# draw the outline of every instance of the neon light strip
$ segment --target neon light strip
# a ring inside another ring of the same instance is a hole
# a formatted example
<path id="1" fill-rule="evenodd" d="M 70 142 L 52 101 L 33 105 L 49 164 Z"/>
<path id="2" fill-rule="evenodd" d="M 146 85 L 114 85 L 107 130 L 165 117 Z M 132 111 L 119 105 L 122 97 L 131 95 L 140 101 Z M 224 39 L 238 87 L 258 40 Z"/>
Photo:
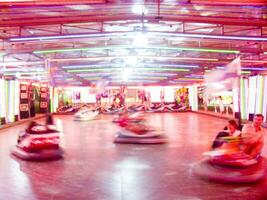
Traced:
<path id="1" fill-rule="evenodd" d="M 134 37 L 137 33 L 135 32 L 114 32 L 110 33 L 101 33 L 83 34 L 74 34 L 66 35 L 48 36 L 39 36 L 25 37 L 11 38 L 8 40 L 12 42 L 27 41 L 43 40 L 47 40 L 64 39 L 83 38 L 103 37 L 120 36 L 126 35 L 127 36 L 133 35 Z"/>
<path id="2" fill-rule="evenodd" d="M 33 75 L 31 76 L 42 75 L 49 73 L 47 72 L 43 72 L 37 71 L 39 72 L 20 72 L 20 75 Z M 5 75 L 16 75 L 17 72 L 7 72 L 9 73 L 1 72 Z"/>
<path id="3" fill-rule="evenodd" d="M 39 50 L 33 51 L 33 53 L 38 54 L 39 54 L 60 53 L 78 51 L 91 51 L 102 50 L 113 49 L 111 50 L 118 49 L 155 49 L 168 50 L 172 50 L 183 51 L 181 50 L 188 51 L 194 51 L 209 52 L 228 53 L 240 53 L 240 51 L 234 50 L 216 49 L 197 48 L 192 48 L 180 47 L 182 48 L 176 47 L 171 47 L 153 46 L 148 46 L 140 48 L 137 48 L 131 45 L 125 45 L 119 46 L 113 45 L 111 46 L 96 47 L 90 48 L 79 48 L 65 49 L 61 49 L 43 50 Z"/>
<path id="4" fill-rule="evenodd" d="M 37 61 L 35 62 L 0 62 L 0 66 L 6 67 L 10 66 L 12 67 L 22 65 L 40 65 L 45 63 L 42 61 Z"/>
<path id="5" fill-rule="evenodd" d="M 251 67 L 244 67 L 240 68 L 243 70 L 248 70 L 259 71 L 263 71 L 267 70 L 267 68 L 252 67 Z M 219 66 L 217 67 L 215 68 L 217 69 L 225 69 L 225 67 Z"/>
<path id="6" fill-rule="evenodd" d="M 205 79 L 192 78 L 180 78 L 177 80 L 184 80 L 197 81 L 203 81 Z"/>
<path id="7" fill-rule="evenodd" d="M 125 83 L 126 82 L 126 83 L 133 82 L 139 82 L 140 84 L 140 80 L 131 80 L 125 81 L 121 80 L 115 80 L 113 81 L 112 82 L 112 83 L 116 83 L 121 82 Z M 147 83 L 152 82 L 159 82 L 155 80 L 148 80 L 144 82 L 149 82 Z"/>
<path id="8" fill-rule="evenodd" d="M 239 73 L 244 74 L 251 74 L 251 72 L 249 71 L 242 71 Z"/>
<path id="9" fill-rule="evenodd" d="M 102 78 L 103 77 L 110 76 L 118 74 L 118 72 L 107 72 L 101 73 L 103 72 L 99 72 L 95 73 L 90 73 L 76 74 L 77 76 L 86 78 L 87 77 L 95 77 L 97 76 Z M 136 76 L 141 76 L 145 77 L 153 75 L 156 76 L 161 77 L 159 76 L 163 77 L 167 77 L 177 75 L 177 73 L 175 72 L 171 73 L 159 72 L 149 72 L 149 74 L 144 74 L 140 75 L 140 73 L 136 72 L 131 72 L 131 75 Z M 64 77 L 60 77 L 63 79 L 64 79 Z"/>
<path id="10" fill-rule="evenodd" d="M 141 32 L 135 32 L 129 31 L 127 32 L 120 32 L 100 33 L 80 34 L 59 35 L 53 36 L 40 36 L 24 37 L 10 38 L 9 41 L 14 42 L 28 41 L 43 40 L 50 40 L 63 39 L 84 38 L 106 37 L 117 36 L 128 36 L 126 37 L 133 36 L 137 36 L 135 35 Z M 267 41 L 267 37 L 253 37 L 249 36 L 245 37 L 237 36 L 217 35 L 198 34 L 186 33 L 176 33 L 153 31 L 155 32 L 147 32 L 148 37 L 149 36 L 161 36 L 159 37 L 166 36 L 178 37 L 199 38 L 215 39 L 236 40 L 242 40 L 261 41 Z"/>
<path id="11" fill-rule="evenodd" d="M 11 68 L 1 69 L 0 72 L 26 72 L 24 71 L 28 72 L 30 71 L 33 72 L 42 72 L 46 71 L 42 68 L 34 68 L 26 67 L 28 68 L 23 68 L 19 67 L 21 68 Z"/>
<path id="12" fill-rule="evenodd" d="M 72 70 L 67 70 L 67 72 L 75 73 L 84 72 L 91 72 L 104 71 L 119 70 L 119 71 L 125 69 L 123 68 L 103 68 L 101 69 L 95 68 L 93 69 L 88 69 Z M 191 70 L 188 69 L 184 69 L 180 68 L 176 69 L 172 68 L 135 68 L 135 70 L 142 71 L 179 71 L 186 72 Z"/>
<path id="13" fill-rule="evenodd" d="M 86 68 L 103 67 L 119 67 L 123 64 L 99 64 L 95 65 L 82 65 L 70 66 L 66 66 L 60 67 L 64 69 L 69 69 Z M 195 65 L 187 65 L 171 64 L 138 64 L 138 66 L 146 66 L 144 67 L 153 66 L 159 66 L 163 67 L 161 66 L 168 67 L 175 67 L 180 68 L 178 67 L 185 68 L 199 68 L 199 66 Z M 137 66 L 136 68 L 138 68 Z"/>
<path id="14" fill-rule="evenodd" d="M 241 62 L 255 63 L 267 63 L 267 60 L 241 60 Z"/>
<path id="15" fill-rule="evenodd" d="M 247 70 L 252 70 L 259 71 L 263 71 L 267 70 L 267 68 L 258 68 L 254 67 L 256 68 L 252 67 L 243 67 L 240 69 L 244 70 L 242 69 Z"/>
<path id="16" fill-rule="evenodd" d="M 167 77 L 160 77 L 146 76 L 147 77 L 143 76 L 133 76 L 129 75 L 128 79 L 145 79 L 143 80 L 150 79 L 156 79 L 163 80 L 169 78 Z M 99 80 L 104 78 L 102 77 L 89 77 L 84 79 L 88 80 Z M 112 80 L 116 79 L 121 79 L 121 76 L 111 76 L 107 78 Z"/>
<path id="17" fill-rule="evenodd" d="M 101 56 L 97 57 L 89 57 L 83 58 L 85 57 L 79 58 L 71 58 L 53 59 L 48 60 L 51 62 L 57 62 L 80 61 L 89 60 L 93 61 L 102 60 L 108 60 L 112 59 L 121 58 L 121 56 L 110 56 L 108 57 Z M 209 61 L 218 61 L 218 59 L 206 58 L 187 57 L 179 57 L 163 56 L 159 57 L 153 56 L 138 56 L 138 58 L 158 59 L 159 60 L 169 59 L 178 60 L 192 60 Z"/>

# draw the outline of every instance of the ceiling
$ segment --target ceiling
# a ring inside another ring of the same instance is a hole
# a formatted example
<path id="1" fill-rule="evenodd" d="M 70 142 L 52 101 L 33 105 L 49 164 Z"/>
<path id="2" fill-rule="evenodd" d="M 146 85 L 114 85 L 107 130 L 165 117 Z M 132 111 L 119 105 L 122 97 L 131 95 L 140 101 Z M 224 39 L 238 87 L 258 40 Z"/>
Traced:
<path id="1" fill-rule="evenodd" d="M 212 70 L 223 67 L 240 55 L 244 75 L 267 74 L 267 4 L 265 0 L 233 0 L 229 1 L 221 0 L 214 1 L 210 0 L 152 0 L 148 1 L 114 0 L 60 0 L 54 1 L 34 0 L 0 1 L 0 36 L 1 42 L 0 49 L 0 72 L 3 76 L 40 81 L 46 81 L 55 86 L 73 86 L 90 85 L 105 80 L 111 85 L 167 85 L 180 84 L 185 85 L 202 82 L 204 74 Z"/>

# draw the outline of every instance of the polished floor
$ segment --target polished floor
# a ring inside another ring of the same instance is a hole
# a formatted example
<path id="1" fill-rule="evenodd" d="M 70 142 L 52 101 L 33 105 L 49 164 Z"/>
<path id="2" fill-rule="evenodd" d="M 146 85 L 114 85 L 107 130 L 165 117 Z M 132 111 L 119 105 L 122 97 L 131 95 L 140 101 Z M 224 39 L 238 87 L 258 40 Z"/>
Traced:
<path id="1" fill-rule="evenodd" d="M 65 150 L 65 159 L 49 162 L 26 162 L 10 156 L 10 148 L 15 145 L 18 132 L 24 129 L 26 124 L 7 129 L 0 130 L 0 200 L 88 200 L 207 200 L 228 200 L 232 199 L 253 200 L 262 200 L 267 199 L 267 178 L 260 182 L 253 184 L 232 185 L 215 183 L 200 179 L 191 173 L 191 165 L 202 157 L 202 153 L 207 150 L 215 134 L 226 124 L 225 120 L 194 113 L 159 113 L 155 114 L 146 114 L 147 120 L 153 125 L 163 130 L 169 138 L 169 143 L 161 145 L 148 145 L 114 144 L 113 137 L 117 129 L 116 125 L 111 122 L 113 116 L 109 115 L 102 116 L 97 120 L 85 122 L 73 121 L 73 116 L 55 116 L 62 120 L 64 132 L 63 146 Z M 266 146 L 262 154 L 267 155 Z"/>

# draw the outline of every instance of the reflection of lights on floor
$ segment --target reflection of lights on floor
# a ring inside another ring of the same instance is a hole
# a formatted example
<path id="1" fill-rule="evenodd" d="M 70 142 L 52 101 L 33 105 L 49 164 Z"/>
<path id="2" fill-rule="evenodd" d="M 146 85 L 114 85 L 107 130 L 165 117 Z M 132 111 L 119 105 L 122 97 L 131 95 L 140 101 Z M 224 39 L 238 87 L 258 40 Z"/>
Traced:
<path id="1" fill-rule="evenodd" d="M 124 170 L 144 170 L 151 169 L 151 166 L 146 164 L 139 163 L 139 161 L 136 161 L 131 158 L 127 159 L 126 159 L 117 164 L 116 167 L 117 168 Z"/>
<path id="2" fill-rule="evenodd" d="M 12 178 L 8 179 L 6 179 L 6 181 L 10 180 L 11 182 L 10 184 L 6 183 L 9 185 L 13 185 L 15 187 L 13 188 L 15 191 L 19 191 L 23 190 L 24 192 L 28 190 L 29 193 L 32 193 L 31 188 L 31 184 L 26 174 L 28 173 L 24 173 L 21 171 L 21 167 L 19 163 L 14 161 L 13 160 L 10 164 L 9 168 L 11 169 L 11 173 L 7 176 Z"/>

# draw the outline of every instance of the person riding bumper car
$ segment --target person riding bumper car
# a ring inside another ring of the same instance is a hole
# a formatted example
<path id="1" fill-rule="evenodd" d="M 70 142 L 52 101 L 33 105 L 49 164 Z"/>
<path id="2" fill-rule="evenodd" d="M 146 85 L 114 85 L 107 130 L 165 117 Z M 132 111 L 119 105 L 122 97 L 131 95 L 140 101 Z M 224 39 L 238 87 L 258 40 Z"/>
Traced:
<path id="1" fill-rule="evenodd" d="M 10 151 L 13 155 L 24 160 L 37 160 L 35 161 L 52 160 L 62 158 L 63 154 L 63 151 L 60 146 L 60 138 L 61 132 L 55 124 L 49 124 L 43 125 L 35 123 L 37 122 L 32 122 L 29 126 L 25 131 L 20 133 L 18 138 L 17 145 Z"/>
<path id="2" fill-rule="evenodd" d="M 240 144 L 242 141 L 242 137 L 222 137 L 221 139 L 228 143 L 220 148 L 204 153 L 205 158 L 193 165 L 193 173 L 203 178 L 215 181 L 227 183 L 246 183 L 255 182 L 261 180 L 265 177 L 266 173 L 267 162 L 266 158 L 259 155 L 254 157 L 242 150 L 242 145 L 240 148 Z"/>
<path id="3" fill-rule="evenodd" d="M 115 143 L 125 143 L 146 144 L 158 144 L 165 143 L 167 142 L 167 138 L 163 135 L 161 131 L 153 129 L 151 127 L 144 123 L 145 121 L 142 115 L 143 114 L 138 113 L 137 114 L 127 115 L 128 114 L 122 115 L 119 119 L 115 120 L 119 127 L 119 130 L 114 140 Z"/>
<path id="4" fill-rule="evenodd" d="M 87 121 L 96 119 L 97 115 L 98 117 L 99 111 L 97 111 L 91 110 L 87 108 L 83 108 L 81 109 L 76 113 L 75 112 L 74 119 L 76 121 Z"/>

